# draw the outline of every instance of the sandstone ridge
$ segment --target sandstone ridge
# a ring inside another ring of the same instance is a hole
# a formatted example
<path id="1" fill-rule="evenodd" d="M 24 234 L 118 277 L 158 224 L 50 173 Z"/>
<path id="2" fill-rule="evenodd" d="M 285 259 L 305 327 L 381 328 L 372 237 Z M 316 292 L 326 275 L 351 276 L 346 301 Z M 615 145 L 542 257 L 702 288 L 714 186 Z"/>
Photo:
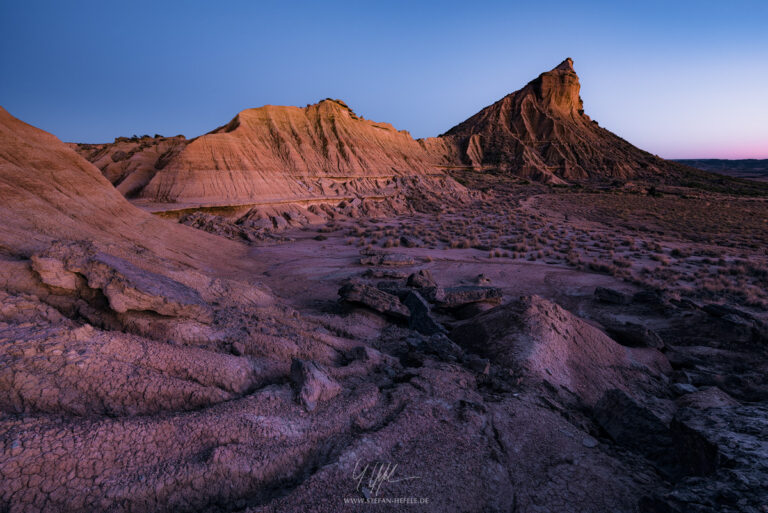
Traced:
<path id="1" fill-rule="evenodd" d="M 671 171 L 671 166 L 665 161 L 637 148 L 609 131 L 602 128 L 585 114 L 580 94 L 580 83 L 571 59 L 567 58 L 555 68 L 540 75 L 521 89 L 508 95 L 446 132 L 441 138 L 448 140 L 458 151 L 463 163 L 479 169 L 502 169 L 531 179 L 559 183 L 567 181 L 622 178 L 658 178 Z"/>

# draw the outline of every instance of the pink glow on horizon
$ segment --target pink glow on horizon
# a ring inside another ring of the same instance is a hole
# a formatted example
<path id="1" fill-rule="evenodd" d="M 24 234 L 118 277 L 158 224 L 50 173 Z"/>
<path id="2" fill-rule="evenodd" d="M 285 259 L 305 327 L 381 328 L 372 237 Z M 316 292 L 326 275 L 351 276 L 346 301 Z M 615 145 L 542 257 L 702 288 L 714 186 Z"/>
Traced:
<path id="1" fill-rule="evenodd" d="M 756 160 L 768 160 L 768 144 L 758 148 L 728 149 L 717 149 L 707 148 L 699 151 L 689 150 L 682 152 L 671 152 L 668 154 L 660 154 L 663 158 L 670 159 L 714 159 L 737 160 L 755 159 Z"/>

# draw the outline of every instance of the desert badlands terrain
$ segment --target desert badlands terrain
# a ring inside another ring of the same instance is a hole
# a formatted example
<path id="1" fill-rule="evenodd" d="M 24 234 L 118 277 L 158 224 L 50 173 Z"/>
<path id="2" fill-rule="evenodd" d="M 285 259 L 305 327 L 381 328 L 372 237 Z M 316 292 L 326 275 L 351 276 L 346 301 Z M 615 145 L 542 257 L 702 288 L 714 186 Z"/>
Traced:
<path id="1" fill-rule="evenodd" d="M 585 114 L 573 61 L 567 60 L 438 137 L 417 140 L 390 125 L 365 119 L 340 100 L 327 99 L 303 108 L 272 106 L 243 110 L 222 126 L 196 138 L 148 136 L 117 139 L 105 144 L 67 143 L 0 111 L 0 512 L 278 512 L 405 511 L 454 512 L 768 512 L 768 184 L 716 175 L 648 154 L 608 131 Z"/>

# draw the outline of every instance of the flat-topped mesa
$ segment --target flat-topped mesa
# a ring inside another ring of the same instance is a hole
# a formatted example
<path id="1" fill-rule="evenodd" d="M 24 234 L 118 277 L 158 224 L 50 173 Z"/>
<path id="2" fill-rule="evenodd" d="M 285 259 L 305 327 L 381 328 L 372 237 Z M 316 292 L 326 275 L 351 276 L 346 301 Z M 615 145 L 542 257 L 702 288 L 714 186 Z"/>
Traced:
<path id="1" fill-rule="evenodd" d="M 269 105 L 241 111 L 227 124 L 192 141 L 152 178 L 138 196 L 150 201 L 198 204 L 232 204 L 253 202 L 296 201 L 350 196 L 349 188 L 376 191 L 384 185 L 376 180 L 388 180 L 392 177 L 436 173 L 439 159 L 426 149 L 424 144 L 413 139 L 408 132 L 396 130 L 392 125 L 365 120 L 358 116 L 343 101 L 327 99 L 305 108 Z"/>
<path id="2" fill-rule="evenodd" d="M 584 114 L 579 78 L 574 69 L 572 59 L 567 58 L 555 68 L 540 75 L 521 89 L 506 96 L 453 128 L 441 136 L 457 148 L 462 162 L 479 169 L 499 169 L 534 179 L 556 183 L 568 180 L 645 177 L 657 176 L 665 172 L 670 164 L 635 147 L 601 127 Z"/>

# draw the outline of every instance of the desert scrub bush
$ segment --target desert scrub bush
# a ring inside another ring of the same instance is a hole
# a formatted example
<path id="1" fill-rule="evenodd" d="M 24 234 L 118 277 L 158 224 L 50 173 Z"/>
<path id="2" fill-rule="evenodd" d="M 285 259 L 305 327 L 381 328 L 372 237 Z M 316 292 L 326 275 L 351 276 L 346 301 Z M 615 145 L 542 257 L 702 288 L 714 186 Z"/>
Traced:
<path id="1" fill-rule="evenodd" d="M 566 256 L 566 261 L 569 265 L 573 266 L 578 267 L 582 264 L 582 259 L 579 253 L 578 253 L 574 251 L 570 251 Z"/>
<path id="2" fill-rule="evenodd" d="M 588 263 L 588 268 L 593 271 L 601 273 L 610 274 L 616 274 L 617 268 L 613 265 L 607 264 L 600 262 L 592 261 Z"/>
<path id="3" fill-rule="evenodd" d="M 453 249 L 467 249 L 471 247 L 471 242 L 467 239 L 460 239 L 458 240 L 452 240 L 450 243 L 450 247 Z"/>
<path id="4" fill-rule="evenodd" d="M 740 264 L 735 264 L 730 266 L 727 270 L 727 274 L 734 276 L 747 276 L 747 268 L 745 265 L 738 263 Z"/>
<path id="5" fill-rule="evenodd" d="M 625 258 L 617 257 L 612 260 L 613 263 L 616 267 L 621 268 L 629 268 L 633 265 L 632 264 L 630 260 Z"/>
<path id="6" fill-rule="evenodd" d="M 383 245 L 384 248 L 387 248 L 396 247 L 400 245 L 400 243 L 399 239 L 391 237 L 390 237 L 385 240 L 385 241 Z"/>

